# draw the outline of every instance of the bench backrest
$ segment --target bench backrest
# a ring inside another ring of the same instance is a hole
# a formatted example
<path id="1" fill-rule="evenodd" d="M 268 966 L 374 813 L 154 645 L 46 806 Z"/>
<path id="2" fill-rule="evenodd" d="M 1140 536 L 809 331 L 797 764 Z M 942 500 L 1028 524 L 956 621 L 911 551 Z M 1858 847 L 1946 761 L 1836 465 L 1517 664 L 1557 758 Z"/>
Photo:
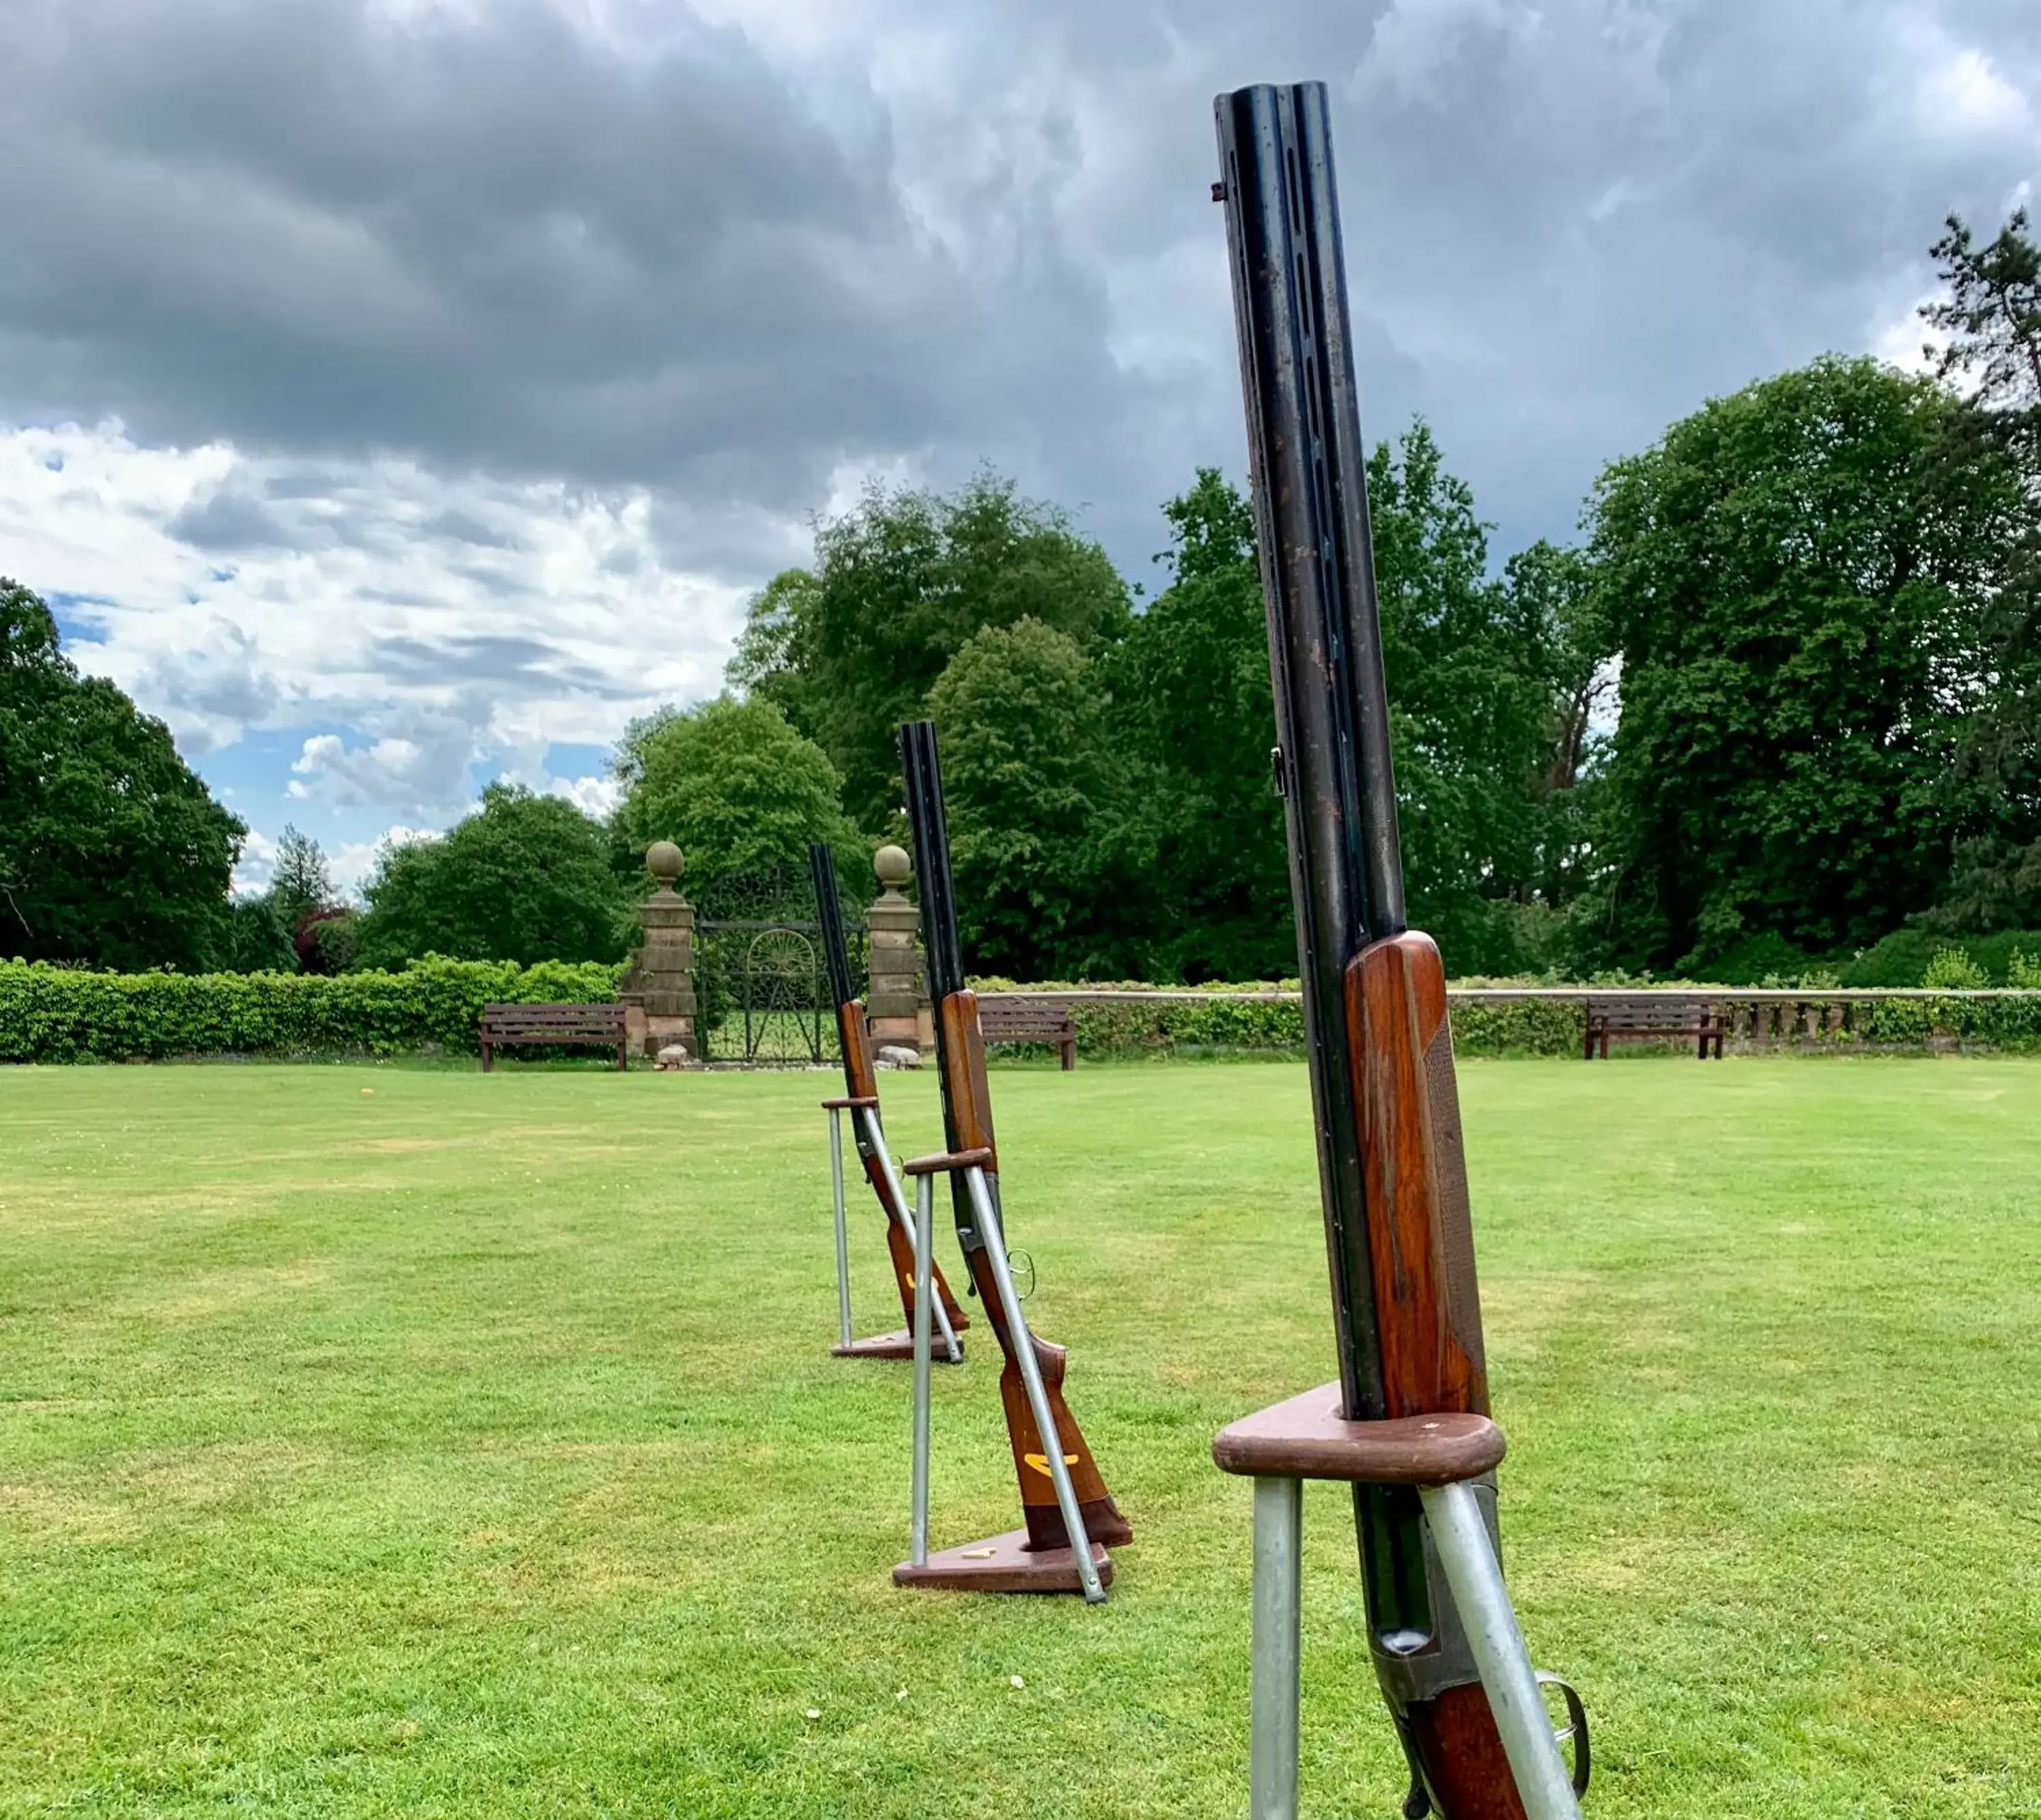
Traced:
<path id="1" fill-rule="evenodd" d="M 1588 1003 L 1590 1018 L 1605 1021 L 1612 1027 L 1639 1030 L 1688 1030 L 1710 1020 L 1712 1008 L 1706 999 L 1658 995 L 1649 997 L 1616 998 L 1591 998 Z"/>
<path id="2" fill-rule="evenodd" d="M 626 1026 L 626 1008 L 620 1004 L 498 1003 L 484 1006 L 483 1015 L 483 1033 L 494 1038 L 510 1038 L 522 1036 L 587 1036 L 594 1041 L 614 1041 L 624 1040 Z"/>
<path id="3" fill-rule="evenodd" d="M 986 1040 L 1054 1041 L 1072 1034 L 1074 1027 L 1073 1016 L 1066 1007 L 1038 1001 L 980 999 L 978 1003 L 982 1032 Z"/>

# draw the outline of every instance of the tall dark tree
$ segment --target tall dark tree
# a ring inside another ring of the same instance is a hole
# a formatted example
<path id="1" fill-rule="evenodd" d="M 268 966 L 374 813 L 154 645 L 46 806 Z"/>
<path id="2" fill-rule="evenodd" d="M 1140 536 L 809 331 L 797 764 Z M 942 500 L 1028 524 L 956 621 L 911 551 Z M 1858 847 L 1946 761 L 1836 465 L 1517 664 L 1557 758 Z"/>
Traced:
<path id="1" fill-rule="evenodd" d="M 1545 686 L 1547 729 L 1530 782 L 1536 853 L 1534 869 L 1515 893 L 1520 904 L 1557 912 L 1581 894 L 1592 879 L 1593 814 L 1599 763 L 1617 695 L 1616 666 L 1595 565 L 1587 553 L 1540 540 L 1508 560 L 1504 573 L 1505 611 L 1515 638 Z"/>
<path id="2" fill-rule="evenodd" d="M 58 627 L 44 602 L 25 586 L 0 579 L 0 953 L 130 970 L 166 965 L 190 971 L 208 966 L 228 934 L 228 881 L 247 829 L 217 802 L 179 756 L 166 728 L 105 679 L 82 678 L 61 651 Z"/>
<path id="3" fill-rule="evenodd" d="M 1512 970 L 1524 960 L 1509 906 L 1523 900 L 1537 878 L 1541 859 L 1537 782 L 1552 765 L 1555 649 L 1542 625 L 1519 617 L 1510 592 L 1489 574 L 1486 534 L 1468 485 L 1447 470 L 1435 438 L 1421 420 L 1393 444 L 1379 444 L 1370 461 L 1368 482 L 1411 920 L 1436 937 L 1448 967 L 1458 974 Z"/>
<path id="4" fill-rule="evenodd" d="M 1128 887 L 1118 898 L 1123 925 L 1141 939 L 1140 970 L 1159 980 L 1284 977 L 1296 966 L 1281 810 L 1268 760 L 1274 729 L 1261 588 L 1251 508 L 1216 470 L 1204 469 L 1190 490 L 1165 506 L 1174 547 L 1162 557 L 1172 579 L 1103 661 L 1113 699 L 1113 728 L 1128 780 L 1126 813 L 1110 836 L 1116 870 Z"/>
<path id="5" fill-rule="evenodd" d="M 1635 965 L 1703 966 L 1750 938 L 1773 935 L 1814 954 L 1871 942 L 1929 904 L 1948 870 L 1950 829 L 1939 786 L 1962 702 L 1951 693 L 2016 497 L 1991 460 L 1951 465 L 1946 441 L 1955 405 L 1939 386 L 1867 361 L 1826 359 L 1713 402 L 1672 428 L 1656 447 L 1604 472 L 1590 508 L 1604 610 L 1622 655 L 1621 710 L 1608 779 L 1599 923 L 1610 957 Z"/>
<path id="6" fill-rule="evenodd" d="M 955 494 L 872 487 L 853 512 L 818 527 L 814 569 L 784 573 L 754 600 L 729 674 L 734 686 L 775 701 L 799 730 L 818 742 L 842 775 L 845 808 L 867 830 L 881 829 L 899 806 L 895 728 L 922 712 L 928 690 L 950 661 L 979 630 L 1032 619 L 1085 645 L 1124 630 L 1128 607 L 1125 586 L 1100 546 L 1078 535 L 1064 512 L 1020 497 L 1012 482 L 984 474 Z"/>
<path id="7" fill-rule="evenodd" d="M 1955 683 L 1964 710 L 1944 799 L 1953 823 L 1962 829 L 1952 876 L 1934 916 L 1942 927 L 1974 931 L 2041 926 L 2041 255 L 2024 209 L 2016 212 L 1993 240 L 1980 246 L 1961 217 L 1951 216 L 1944 237 L 1932 249 L 1947 291 L 1922 313 L 1944 338 L 1937 369 L 1964 401 L 1948 417 L 1942 463 L 1951 486 L 1963 486 L 1982 466 L 1998 463 L 2016 476 L 2024 504 L 2001 535 L 1995 574 L 1974 627 L 1975 645 Z"/>

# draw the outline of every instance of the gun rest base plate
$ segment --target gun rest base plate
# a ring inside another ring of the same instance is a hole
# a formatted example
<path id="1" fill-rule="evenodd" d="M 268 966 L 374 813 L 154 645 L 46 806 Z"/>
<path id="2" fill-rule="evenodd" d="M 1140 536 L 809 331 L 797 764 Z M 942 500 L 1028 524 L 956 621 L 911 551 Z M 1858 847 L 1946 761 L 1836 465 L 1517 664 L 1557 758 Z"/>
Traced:
<path id="1" fill-rule="evenodd" d="M 896 1586 L 990 1593 L 1082 1593 L 1082 1590 L 1073 1549 L 1029 1551 L 1024 1529 L 931 1553 L 925 1567 L 904 1562 L 894 1569 L 893 1579 Z M 1102 1585 L 1111 1586 L 1114 1567 L 1104 1545 L 1093 1542 L 1091 1552 Z"/>
<path id="2" fill-rule="evenodd" d="M 914 1348 L 911 1331 L 903 1328 L 852 1341 L 848 1346 L 839 1344 L 830 1347 L 832 1357 L 892 1360 L 912 1360 Z M 944 1366 L 952 1362 L 939 1335 L 935 1338 L 932 1350 L 932 1363 Z M 964 1343 L 959 1337 L 958 1362 L 961 1364 Z"/>

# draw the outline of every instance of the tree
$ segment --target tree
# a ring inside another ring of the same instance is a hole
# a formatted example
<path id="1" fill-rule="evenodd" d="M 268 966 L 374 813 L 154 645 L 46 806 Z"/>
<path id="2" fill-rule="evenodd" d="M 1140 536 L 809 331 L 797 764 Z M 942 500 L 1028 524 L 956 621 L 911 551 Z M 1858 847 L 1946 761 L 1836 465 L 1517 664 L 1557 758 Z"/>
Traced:
<path id="1" fill-rule="evenodd" d="M 218 970 L 228 973 L 292 973 L 298 970 L 299 961 L 290 927 L 283 917 L 272 893 L 235 900 L 230 904 L 223 931 L 216 945 L 212 964 Z"/>
<path id="2" fill-rule="evenodd" d="M 306 916 L 331 908 L 335 897 L 327 862 L 320 843 L 291 824 L 286 824 L 280 837 L 269 892 L 287 927 L 295 931 Z"/>
<path id="3" fill-rule="evenodd" d="M 495 782 L 485 787 L 479 807 L 446 835 L 385 847 L 364 892 L 367 908 L 359 920 L 359 963 L 364 967 L 397 968 L 429 954 L 532 964 L 543 960 L 609 961 L 623 957 L 627 893 L 609 864 L 609 844 L 601 826 L 564 800 Z"/>
<path id="4" fill-rule="evenodd" d="M 1539 540 L 1508 560 L 1504 573 L 1505 612 L 1536 673 L 1545 681 L 1547 729 L 1543 741 L 1544 763 L 1532 776 L 1530 790 L 1536 855 L 1533 874 L 1517 895 L 1520 902 L 1556 912 L 1581 896 L 1591 881 L 1594 806 L 1605 731 L 1599 725 L 1616 699 L 1616 676 L 1595 565 L 1585 552 Z"/>
<path id="5" fill-rule="evenodd" d="M 1630 965 L 1703 966 L 1747 938 L 1774 935 L 1814 954 L 1871 942 L 1931 903 L 1949 865 L 1950 828 L 1937 787 L 1962 706 L 1957 681 L 2012 498 L 1990 463 L 1945 460 L 1953 402 L 1935 385 L 1867 361 L 1829 358 L 1711 403 L 1671 428 L 1654 449 L 1605 470 L 1589 508 L 1603 611 L 1622 654 L 1622 705 L 1606 786 L 1597 920 L 1611 957 Z"/>
<path id="6" fill-rule="evenodd" d="M 1009 626 L 986 626 L 963 644 L 928 694 L 942 745 L 946 801 L 963 937 L 974 969 L 1028 980 L 1085 974 L 1095 961 L 1096 931 L 1087 927 L 1087 914 L 1097 903 L 1095 828 L 1112 792 L 1103 728 L 1104 702 L 1090 662 L 1070 635 L 1025 617 Z"/>
<path id="7" fill-rule="evenodd" d="M 1956 845 L 1954 871 L 1932 916 L 1942 927 L 1978 931 L 2041 924 L 2041 254 L 2023 208 L 1983 247 L 1959 216 L 1950 216 L 1946 235 L 1931 249 L 1948 291 L 1921 313 L 1947 338 L 1938 360 L 1938 375 L 1963 387 L 1962 404 L 1948 414 L 1940 465 L 1956 485 L 1986 464 L 2015 477 L 2021 504 L 2000 535 L 1993 582 L 1985 593 L 1965 678 L 1964 712 L 1944 797 L 1952 820 L 1965 831 Z"/>
<path id="8" fill-rule="evenodd" d="M 845 832 L 837 771 L 820 748 L 795 730 L 776 702 L 759 695 L 740 702 L 727 694 L 684 713 L 669 709 L 632 724 L 618 745 L 612 770 L 624 793 L 612 821 L 625 865 L 635 874 L 647 845 L 661 838 L 675 840 L 685 855 L 690 878 L 697 881 L 778 867 L 804 867 L 810 842 L 840 840 Z"/>
<path id="9" fill-rule="evenodd" d="M 1577 562 L 1550 550 L 1519 562 L 1507 587 L 1488 576 L 1486 535 L 1466 485 L 1449 474 L 1430 431 L 1419 421 L 1394 444 L 1378 444 L 1368 463 L 1371 511 L 1410 916 L 1436 937 L 1457 971 L 1505 971 L 1522 961 L 1521 909 L 1565 870 L 1547 852 L 1564 844 L 1598 661 L 1581 655 L 1595 638 L 1578 603 Z M 1107 658 L 1116 725 L 1131 776 L 1122 873 L 1148 898 L 1152 969 L 1166 977 L 1237 978 L 1288 974 L 1296 962 L 1281 813 L 1269 763 L 1275 729 L 1254 523 L 1246 501 L 1215 470 L 1201 470 L 1193 488 L 1165 508 L 1175 534 L 1171 582 Z"/>
<path id="10" fill-rule="evenodd" d="M 1128 609 L 1126 588 L 1101 549 L 1078 535 L 1060 510 L 1020 497 L 1013 482 L 983 474 L 954 495 L 872 485 L 854 511 L 817 527 L 814 571 L 788 571 L 754 598 L 729 675 L 733 687 L 779 705 L 797 729 L 818 742 L 842 776 L 844 806 L 868 831 L 883 828 L 900 805 L 895 727 L 922 712 L 927 691 L 953 657 L 979 630 L 1032 619 L 1085 645 L 1124 630 Z"/>
<path id="11" fill-rule="evenodd" d="M 1121 923 L 1141 940 L 1138 970 L 1158 979 L 1247 979 L 1287 977 L 1297 964 L 1280 801 L 1268 759 L 1275 734 L 1263 601 L 1252 510 L 1216 469 L 1200 469 L 1192 488 L 1162 508 L 1172 527 L 1173 549 L 1156 559 L 1169 566 L 1171 582 L 1135 620 L 1125 639 L 1103 657 L 1112 697 L 1114 737 L 1128 775 L 1125 816 L 1110 837 L 1124 889 L 1117 897 Z"/>
<path id="12" fill-rule="evenodd" d="M 23 585 L 0 579 L 0 953 L 130 970 L 167 965 L 192 971 L 208 966 L 227 934 L 229 879 L 247 829 L 217 802 L 179 756 L 166 728 L 105 679 L 82 678 L 61 652 L 58 627 L 42 600 Z"/>
<path id="13" fill-rule="evenodd" d="M 1459 973 L 1513 971 L 1525 958 L 1509 907 L 1531 896 L 1540 870 L 1539 780 L 1555 764 L 1554 695 L 1566 682 L 1551 628 L 1517 611 L 1524 603 L 1489 576 L 1486 534 L 1467 484 L 1448 472 L 1435 438 L 1421 419 L 1394 444 L 1378 444 L 1368 463 L 1368 487 L 1410 919 L 1437 939 L 1449 968 Z"/>

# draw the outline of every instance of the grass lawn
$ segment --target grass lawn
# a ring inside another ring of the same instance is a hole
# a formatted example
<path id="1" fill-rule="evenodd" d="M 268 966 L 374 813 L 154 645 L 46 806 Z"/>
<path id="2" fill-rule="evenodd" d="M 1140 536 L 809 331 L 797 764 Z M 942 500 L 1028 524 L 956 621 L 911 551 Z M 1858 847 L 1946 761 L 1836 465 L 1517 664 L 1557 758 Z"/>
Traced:
<path id="1" fill-rule="evenodd" d="M 1239 1815 L 1246 1807 L 1249 1488 L 1210 1466 L 1209 1438 L 1227 1419 L 1333 1375 L 1303 1072 L 1273 1063 L 1004 1069 L 994 1076 L 1013 1240 L 1037 1262 L 1036 1325 L 1071 1348 L 1069 1399 L 1136 1532 L 1108 1606 L 898 1593 L 887 1578 L 907 1539 L 907 1369 L 830 1359 L 836 1323 L 819 1076 L 621 1076 L 570 1068 L 209 1067 L 0 1071 L 0 1815 L 269 1814 L 1093 1817 Z M 1537 1656 L 1577 1680 L 1597 1718 L 1597 1816 L 2000 1819 L 2041 1814 L 2041 1062 L 2018 1060 L 1631 1059 L 1610 1064 L 1474 1061 L 1462 1072 L 1497 1411 L 1513 1443 L 1501 1479 L 1511 1577 Z M 1307 1493 L 1305 1814 L 1391 1816 L 1402 1786 L 1364 1651 L 1349 1509 L 1337 1487 Z M 934 1542 L 943 1546 L 1018 1521 L 983 1327 L 964 1369 L 937 1374 Z M 875 1209 L 853 1178 L 860 1327 L 891 1326 Z M 937 1147 L 933 1081 L 886 1081 L 896 1148 Z"/>

